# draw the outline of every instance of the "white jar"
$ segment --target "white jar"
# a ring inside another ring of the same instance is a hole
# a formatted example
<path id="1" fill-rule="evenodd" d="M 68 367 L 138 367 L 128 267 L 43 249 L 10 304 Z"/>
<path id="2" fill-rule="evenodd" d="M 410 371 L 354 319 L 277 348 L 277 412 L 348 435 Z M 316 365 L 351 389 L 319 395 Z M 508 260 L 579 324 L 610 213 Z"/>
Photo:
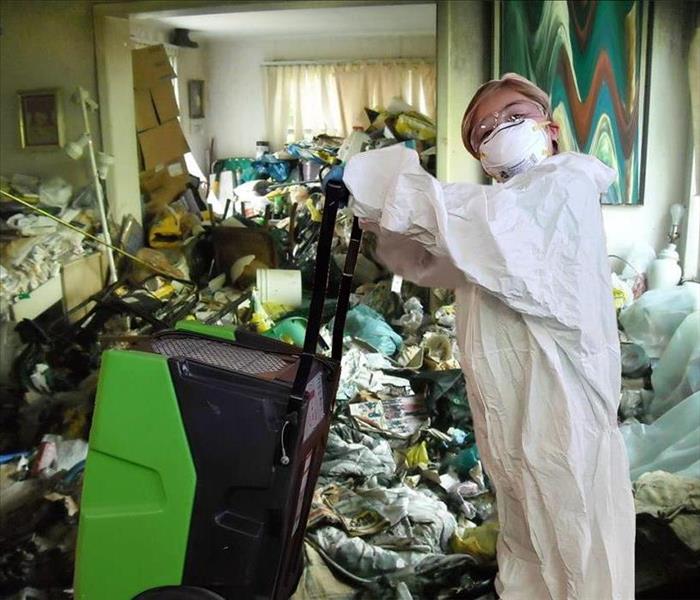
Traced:
<path id="1" fill-rule="evenodd" d="M 647 271 L 647 277 L 648 289 L 660 289 L 673 287 L 679 284 L 682 274 L 682 269 L 678 263 L 679 259 L 675 244 L 671 243 L 659 253 L 657 259 L 652 262 Z"/>
<path id="2" fill-rule="evenodd" d="M 268 141 L 257 141 L 256 144 L 256 157 L 255 155 L 256 160 L 260 160 L 265 154 L 269 153 L 270 149 Z"/>
<path id="3" fill-rule="evenodd" d="M 265 269 L 257 269 L 256 274 L 256 282 L 261 302 L 265 303 L 270 302 L 296 308 L 302 304 L 302 284 L 301 271 L 297 270 Z"/>

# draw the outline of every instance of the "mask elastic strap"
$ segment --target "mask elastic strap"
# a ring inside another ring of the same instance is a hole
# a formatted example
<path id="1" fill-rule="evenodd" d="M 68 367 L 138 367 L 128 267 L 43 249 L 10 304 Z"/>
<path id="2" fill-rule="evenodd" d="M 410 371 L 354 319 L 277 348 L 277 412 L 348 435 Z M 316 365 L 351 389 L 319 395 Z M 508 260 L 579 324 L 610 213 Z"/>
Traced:
<path id="1" fill-rule="evenodd" d="M 553 123 L 553 121 L 549 120 L 545 120 L 547 121 L 540 122 L 535 124 L 535 126 L 532 130 L 543 130 L 547 127 Z M 546 156 L 548 157 L 553 155 L 553 152 L 548 152 Z"/>

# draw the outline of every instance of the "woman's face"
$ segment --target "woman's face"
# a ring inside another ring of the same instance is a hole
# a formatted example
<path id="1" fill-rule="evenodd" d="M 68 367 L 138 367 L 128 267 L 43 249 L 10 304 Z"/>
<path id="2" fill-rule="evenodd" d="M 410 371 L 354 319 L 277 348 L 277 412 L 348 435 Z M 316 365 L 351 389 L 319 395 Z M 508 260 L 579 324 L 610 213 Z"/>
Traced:
<path id="1" fill-rule="evenodd" d="M 547 122 L 548 118 L 540 105 L 526 96 L 508 87 L 504 87 L 489 95 L 479 102 L 475 113 L 474 124 L 470 133 L 470 140 L 472 147 L 478 151 L 481 144 L 496 127 L 502 123 L 527 118 L 532 119 L 539 123 Z M 549 123 L 546 129 L 549 138 L 550 152 L 555 154 L 556 150 L 554 144 L 558 140 L 559 128 L 555 123 Z"/>

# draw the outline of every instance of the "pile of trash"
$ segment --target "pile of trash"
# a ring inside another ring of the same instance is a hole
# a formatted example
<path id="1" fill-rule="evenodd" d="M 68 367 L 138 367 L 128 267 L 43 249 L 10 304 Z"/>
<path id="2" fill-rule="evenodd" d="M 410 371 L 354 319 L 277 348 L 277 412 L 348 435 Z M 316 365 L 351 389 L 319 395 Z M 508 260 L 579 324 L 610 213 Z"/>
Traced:
<path id="1" fill-rule="evenodd" d="M 265 152 L 254 158 L 236 157 L 217 160 L 213 166 L 213 182 L 209 189 L 206 202 L 220 212 L 226 213 L 225 200 L 234 196 L 240 201 L 248 203 L 248 208 L 256 212 L 273 203 L 277 209 L 281 198 L 289 192 L 284 184 L 296 176 L 301 181 L 314 181 L 327 168 L 346 161 L 349 156 L 361 151 L 377 149 L 400 143 L 416 150 L 420 154 L 422 166 L 434 176 L 436 169 L 436 145 L 437 131 L 435 122 L 429 117 L 419 112 L 399 98 L 394 98 L 386 108 L 364 108 L 370 125 L 364 130 L 356 129 L 346 138 L 322 134 L 288 143 L 284 148 L 275 152 Z M 270 185 L 279 185 L 277 194 L 270 196 Z"/>
<path id="2" fill-rule="evenodd" d="M 90 249 L 90 245 L 80 233 L 62 227 L 49 217 L 27 211 L 18 211 L 3 199 L 0 203 L 0 235 L 4 238 L 0 255 L 0 314 L 7 320 L 10 305 L 59 274 L 62 264 L 86 254 Z M 2 178 L 0 188 L 16 195 L 33 205 L 60 218 L 81 230 L 91 233 L 95 228 L 96 216 L 90 206 L 94 206 L 91 188 L 85 188 L 74 195 L 72 187 L 60 177 L 44 181 L 27 175 L 16 175 L 10 180 Z"/>
<path id="3" fill-rule="evenodd" d="M 647 291 L 620 312 L 623 382 L 620 411 L 622 432 L 628 452 L 637 514 L 636 558 L 637 562 L 637 590 L 641 591 L 695 577 L 700 566 L 700 414 L 700 283 L 688 282 L 674 287 Z M 663 558 L 658 552 L 663 547 Z"/>
<path id="4" fill-rule="evenodd" d="M 308 522 L 306 552 L 320 555 L 325 566 L 307 568 L 295 598 L 314 597 L 312 591 L 323 586 L 351 586 L 347 597 L 390 598 L 460 597 L 488 592 L 495 572 L 495 542 L 498 532 L 493 492 L 483 471 L 475 442 L 462 373 L 458 368 L 451 294 L 440 290 L 421 290 L 405 283 L 400 292 L 390 290 L 390 280 L 359 286 L 347 317 L 345 346 L 336 409 Z"/>

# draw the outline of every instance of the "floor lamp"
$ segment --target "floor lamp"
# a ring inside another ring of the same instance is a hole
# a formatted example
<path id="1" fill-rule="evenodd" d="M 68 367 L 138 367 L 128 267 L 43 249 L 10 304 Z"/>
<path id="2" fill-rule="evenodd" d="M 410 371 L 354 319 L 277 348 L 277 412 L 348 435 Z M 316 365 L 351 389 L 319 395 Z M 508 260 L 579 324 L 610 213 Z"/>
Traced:
<path id="1" fill-rule="evenodd" d="M 90 162 L 91 171 L 95 188 L 103 235 L 105 242 L 111 246 L 111 239 L 105 205 L 104 193 L 101 180 L 105 178 L 109 167 L 113 162 L 113 157 L 101 152 L 96 153 L 94 147 L 89 121 L 88 110 L 97 111 L 98 105 L 96 101 L 90 97 L 88 91 L 79 86 L 73 97 L 73 101 L 80 105 L 84 123 L 84 133 L 76 140 L 65 145 L 65 152 L 70 158 L 77 160 L 83 155 L 86 147 Z M 109 268 L 109 278 L 111 284 L 117 281 L 117 272 L 112 249 L 107 247 L 107 252 Z"/>

